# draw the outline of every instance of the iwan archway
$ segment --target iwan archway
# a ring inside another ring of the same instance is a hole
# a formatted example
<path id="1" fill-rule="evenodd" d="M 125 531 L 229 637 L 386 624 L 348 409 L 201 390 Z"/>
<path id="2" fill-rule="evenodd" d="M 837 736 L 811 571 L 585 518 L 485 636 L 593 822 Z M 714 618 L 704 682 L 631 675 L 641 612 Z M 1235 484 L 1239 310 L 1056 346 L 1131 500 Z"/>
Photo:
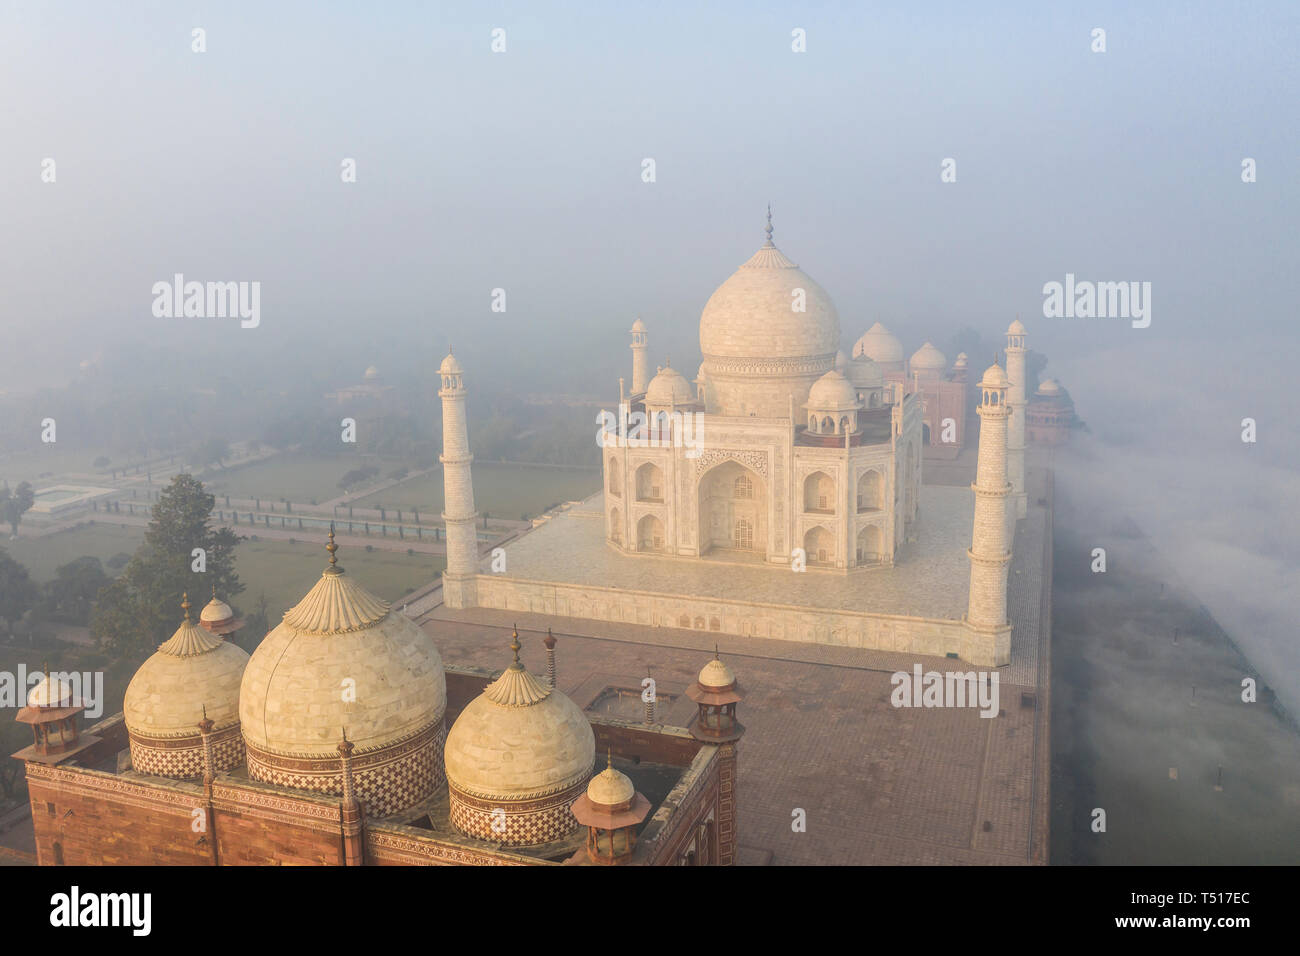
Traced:
<path id="1" fill-rule="evenodd" d="M 699 554 L 736 552 L 766 556 L 768 537 L 768 494 L 766 484 L 753 470 L 733 460 L 719 463 L 702 476 L 697 487 Z"/>

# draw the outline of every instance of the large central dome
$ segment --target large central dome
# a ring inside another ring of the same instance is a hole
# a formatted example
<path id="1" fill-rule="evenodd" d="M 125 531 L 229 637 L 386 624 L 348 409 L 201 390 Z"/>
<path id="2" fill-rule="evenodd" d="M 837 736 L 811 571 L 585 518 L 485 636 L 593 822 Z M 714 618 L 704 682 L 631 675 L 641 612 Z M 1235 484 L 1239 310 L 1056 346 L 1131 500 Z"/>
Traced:
<path id="1" fill-rule="evenodd" d="M 770 217 L 767 242 L 712 294 L 703 311 L 700 324 L 700 344 L 710 388 L 707 396 L 709 412 L 725 415 L 789 418 L 791 394 L 801 408 L 813 383 L 833 367 L 840 337 L 838 314 L 827 292 L 772 244 Z"/>

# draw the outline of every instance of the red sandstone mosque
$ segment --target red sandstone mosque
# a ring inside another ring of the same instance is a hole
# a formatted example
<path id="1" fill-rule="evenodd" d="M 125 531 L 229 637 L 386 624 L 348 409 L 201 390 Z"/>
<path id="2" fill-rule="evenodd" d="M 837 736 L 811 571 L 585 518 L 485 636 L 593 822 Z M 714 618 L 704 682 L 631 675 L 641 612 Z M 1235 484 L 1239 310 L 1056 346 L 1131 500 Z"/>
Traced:
<path id="1" fill-rule="evenodd" d="M 526 865 L 726 865 L 735 862 L 736 746 L 744 730 L 735 717 L 742 693 L 728 665 L 714 656 L 686 692 L 699 708 L 689 729 L 657 724 L 651 699 L 643 722 L 586 714 L 554 685 L 556 638 L 546 635 L 547 678 L 526 669 L 517 628 L 502 672 L 445 667 L 431 636 L 343 572 L 331 530 L 328 565 L 318 582 L 249 655 L 225 639 L 240 624 L 216 594 L 194 623 L 186 597 L 179 629 L 138 670 L 126 691 L 123 712 L 81 731 L 77 723 L 85 707 L 66 684 L 49 676 L 32 691 L 18 719 L 34 726 L 35 743 L 13 756 L 25 761 L 39 864 L 342 865 L 465 864 Z"/>

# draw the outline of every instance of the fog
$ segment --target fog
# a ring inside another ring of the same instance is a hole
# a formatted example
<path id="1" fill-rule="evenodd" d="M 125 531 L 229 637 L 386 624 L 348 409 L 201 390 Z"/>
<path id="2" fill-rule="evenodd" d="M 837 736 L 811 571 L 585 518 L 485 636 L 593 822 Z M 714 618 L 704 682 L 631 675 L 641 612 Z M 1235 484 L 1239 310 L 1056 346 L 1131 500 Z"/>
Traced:
<path id="1" fill-rule="evenodd" d="M 1058 9 L 1023 2 L 985 13 L 957 4 L 756 8 L 752 5 L 390 4 L 350 8 L 234 2 L 197 11 L 168 4 L 12 3 L 0 10 L 0 288 L 0 393 L 29 416 L 92 362 L 110 387 L 209 387 L 231 414 L 231 438 L 278 406 L 357 380 L 371 362 L 402 388 L 431 397 L 434 366 L 452 343 L 478 398 L 530 390 L 613 396 L 629 368 L 627 327 L 640 314 L 650 328 L 651 362 L 695 371 L 699 312 L 711 292 L 762 243 L 765 204 L 773 204 L 776 243 L 829 291 L 840 312 L 844 348 L 878 319 L 898 333 L 908 351 L 971 327 L 992 344 L 1017 314 L 1092 431 L 1067 460 L 1102 510 L 1130 513 L 1295 711 L 1298 701 L 1296 506 L 1299 495 L 1295 385 L 1297 274 L 1297 9 L 1294 4 L 1087 4 Z M 1151 282 L 1151 326 L 1138 330 L 1125 318 L 1044 319 L 1043 286 L 1069 274 L 1088 280 Z M 192 280 L 261 282 L 261 323 L 244 329 L 237 318 L 156 318 L 151 287 L 180 273 Z M 37 433 L 12 419 L 3 431 L 12 451 Z M 1240 441 L 1245 417 L 1258 420 L 1258 442 Z M 807 53 L 791 52 L 793 29 L 807 30 Z M 956 159 L 956 182 L 939 181 L 944 159 Z M 1255 160 L 1258 182 L 1242 182 L 1242 159 Z M 206 53 L 191 51 L 193 28 L 206 30 Z M 492 29 L 505 29 L 506 52 L 492 53 Z M 1106 30 L 1106 52 L 1089 50 L 1096 27 Z M 506 312 L 491 311 L 493 289 L 506 290 Z M 341 181 L 344 160 L 356 160 L 356 183 Z M 655 181 L 642 181 L 643 159 L 655 160 Z M 55 160 L 56 180 L 42 181 L 43 160 Z"/>

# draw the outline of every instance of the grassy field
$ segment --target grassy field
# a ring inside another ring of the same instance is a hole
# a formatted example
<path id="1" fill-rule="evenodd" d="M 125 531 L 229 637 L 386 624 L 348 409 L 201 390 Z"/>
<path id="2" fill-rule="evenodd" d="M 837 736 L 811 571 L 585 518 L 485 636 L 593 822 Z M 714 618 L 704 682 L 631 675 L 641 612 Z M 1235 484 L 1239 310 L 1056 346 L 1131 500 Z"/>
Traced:
<path id="1" fill-rule="evenodd" d="M 94 526 L 71 530 L 40 538 L 21 538 L 16 541 L 0 541 L 0 547 L 4 547 L 13 558 L 25 566 L 36 581 L 43 582 L 52 579 L 58 567 L 82 556 L 94 556 L 106 564 L 109 558 L 118 553 L 133 554 L 143 540 L 144 528 L 137 526 L 124 526 L 97 522 Z M 105 567 L 107 573 L 115 575 L 119 572 Z"/>
<path id="2" fill-rule="evenodd" d="M 294 605 L 315 584 L 326 565 L 328 556 L 319 543 L 289 545 L 286 541 L 242 541 L 237 552 L 237 571 L 246 588 L 237 600 L 246 613 L 253 608 L 259 594 L 265 593 L 271 621 L 277 621 L 281 613 Z M 382 551 L 365 552 L 363 548 L 345 547 L 338 551 L 339 564 L 345 567 L 348 574 L 377 596 L 400 605 L 402 597 L 434 579 L 445 567 L 443 556 Z"/>
<path id="3" fill-rule="evenodd" d="M 517 519 L 524 515 L 533 517 L 552 505 L 565 501 L 583 498 L 601 488 L 601 477 L 598 471 L 481 463 L 474 463 L 472 471 L 476 507 L 480 512 L 503 518 Z M 441 470 L 403 482 L 354 502 L 359 507 L 419 508 L 423 514 L 440 514 L 443 504 L 443 477 Z"/>
<path id="4" fill-rule="evenodd" d="M 337 483 L 347 472 L 367 464 L 380 468 L 380 474 L 372 480 L 377 484 L 390 472 L 405 463 L 398 461 L 385 461 L 357 456 L 324 457 L 294 454 L 281 454 L 249 465 L 208 472 L 202 479 L 209 492 L 219 496 L 261 497 L 273 502 L 284 498 L 300 502 L 323 502 L 343 494 Z"/>
<path id="5" fill-rule="evenodd" d="M 61 441 L 42 445 L 34 443 L 34 447 L 28 450 L 0 455 L 0 480 L 7 481 L 11 488 L 23 481 L 29 481 L 38 488 L 50 483 L 50 479 L 39 479 L 39 475 L 50 473 L 59 474 L 67 472 L 80 473 L 95 473 L 92 462 L 98 457 L 109 453 L 98 450 L 65 446 Z"/>
<path id="6" fill-rule="evenodd" d="M 252 610 L 259 594 L 265 594 L 272 621 L 295 604 L 317 580 L 328 558 L 319 541 L 303 539 L 296 543 L 263 538 L 258 541 L 244 540 L 236 550 L 236 569 L 246 588 L 236 601 L 246 614 Z M 120 552 L 133 553 L 143 539 L 143 528 L 98 523 L 92 527 L 73 530 L 41 538 L 20 539 L 2 544 L 13 558 L 23 564 L 38 582 L 51 580 L 59 566 L 86 554 L 105 560 Z M 379 597 L 393 602 L 431 580 L 446 566 L 441 556 L 349 548 L 339 551 L 340 561 L 357 580 Z"/>

